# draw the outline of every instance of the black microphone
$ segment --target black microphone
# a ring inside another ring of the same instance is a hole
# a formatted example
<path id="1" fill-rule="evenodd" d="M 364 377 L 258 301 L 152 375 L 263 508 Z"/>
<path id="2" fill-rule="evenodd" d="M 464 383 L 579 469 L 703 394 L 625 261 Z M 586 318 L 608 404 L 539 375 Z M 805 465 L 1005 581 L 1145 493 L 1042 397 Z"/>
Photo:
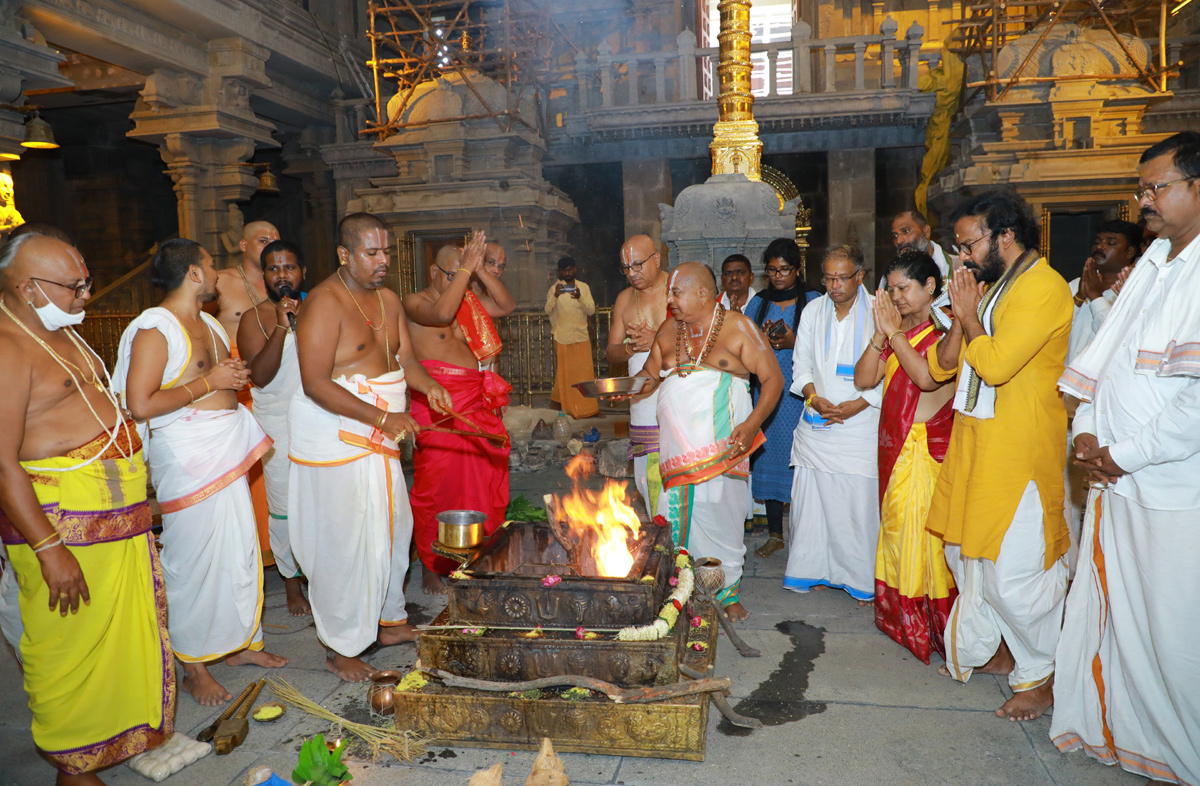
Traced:
<path id="1" fill-rule="evenodd" d="M 288 284 L 285 283 L 280 285 L 277 289 L 281 299 L 289 298 L 293 297 L 294 291 L 292 287 Z M 287 316 L 291 330 L 295 333 L 296 327 L 296 320 L 294 314 L 291 312 L 287 312 Z"/>

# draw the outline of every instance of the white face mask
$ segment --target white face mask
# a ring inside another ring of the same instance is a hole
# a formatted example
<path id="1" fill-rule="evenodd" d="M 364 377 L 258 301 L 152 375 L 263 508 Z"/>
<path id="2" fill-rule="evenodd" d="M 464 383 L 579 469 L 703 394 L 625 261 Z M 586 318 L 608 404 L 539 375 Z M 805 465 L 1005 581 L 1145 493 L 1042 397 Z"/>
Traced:
<path id="1" fill-rule="evenodd" d="M 85 312 L 81 311 L 77 314 L 71 314 L 63 310 L 50 300 L 38 283 L 34 282 L 38 289 L 48 301 L 46 305 L 33 308 L 45 328 L 50 331 L 56 331 L 65 327 L 79 325 L 85 319 Z M 28 303 L 32 306 L 32 302 Z"/>

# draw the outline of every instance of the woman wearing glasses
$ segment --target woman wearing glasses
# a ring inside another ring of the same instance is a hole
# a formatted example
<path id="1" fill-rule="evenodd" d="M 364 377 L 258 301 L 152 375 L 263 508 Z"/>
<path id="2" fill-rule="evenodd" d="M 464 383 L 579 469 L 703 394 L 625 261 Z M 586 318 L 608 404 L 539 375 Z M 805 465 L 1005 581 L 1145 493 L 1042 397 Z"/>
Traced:
<path id="1" fill-rule="evenodd" d="M 793 239 L 780 238 L 773 241 L 762 254 L 769 286 L 754 296 L 747 304 L 744 313 L 755 322 L 768 338 L 784 376 L 784 390 L 788 391 L 792 383 L 792 357 L 796 330 L 804 305 L 818 296 L 817 292 L 809 290 L 800 276 L 802 261 L 800 249 Z M 803 399 L 786 392 L 762 426 L 768 442 L 752 459 L 751 489 L 753 498 L 765 502 L 770 538 L 754 552 L 763 559 L 784 548 L 783 531 L 783 508 L 791 499 L 792 475 L 790 456 L 793 435 L 804 407 Z M 753 401 L 757 405 L 759 390 L 757 384 L 752 388 Z"/>

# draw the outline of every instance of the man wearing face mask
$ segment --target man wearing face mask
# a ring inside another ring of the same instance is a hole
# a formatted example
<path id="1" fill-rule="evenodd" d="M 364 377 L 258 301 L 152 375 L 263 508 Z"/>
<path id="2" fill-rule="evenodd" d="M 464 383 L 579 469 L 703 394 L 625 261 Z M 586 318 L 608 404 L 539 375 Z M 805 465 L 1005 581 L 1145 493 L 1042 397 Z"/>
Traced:
<path id="1" fill-rule="evenodd" d="M 947 661 L 943 673 L 965 683 L 974 671 L 1006 676 L 1015 695 L 995 713 L 1016 722 L 1038 718 L 1051 703 L 1055 648 L 1059 635 L 1067 577 L 1068 531 L 1063 517 L 1066 414 L 1056 383 L 1063 370 L 1071 322 L 1071 298 L 1066 282 L 1038 252 L 1040 232 L 1029 205 L 1013 195 L 991 191 L 959 205 L 952 217 L 963 266 L 955 270 L 949 286 L 955 322 L 927 355 L 931 377 L 940 383 L 957 376 L 954 426 L 928 514 L 927 528 L 946 542 L 946 557 L 959 590 L 945 634 Z"/>
<path id="2" fill-rule="evenodd" d="M 290 463 L 288 456 L 288 409 L 291 399 L 300 385 L 300 369 L 293 330 L 300 308 L 301 288 L 306 274 L 300 250 L 294 243 L 276 239 L 263 250 L 262 258 L 267 298 L 242 315 L 239 325 L 237 345 L 250 371 L 254 415 L 275 445 L 261 458 L 270 518 L 270 547 L 277 568 L 284 579 L 288 610 L 294 616 L 302 616 L 312 611 L 303 594 L 301 575 L 292 552 L 288 533 L 287 504 Z"/>
<path id="3" fill-rule="evenodd" d="M 161 570 L 152 534 L 141 439 L 108 389 L 108 375 L 100 359 L 76 334 L 93 283 L 79 252 L 61 240 L 29 232 L 0 248 L 0 361 L 9 376 L 0 403 L 0 533 L 20 581 L 19 601 L 25 632 L 21 647 L 25 664 L 24 683 L 33 717 L 32 736 L 40 754 L 58 769 L 58 785 L 101 784 L 94 772 L 163 743 L 173 732 L 176 678 L 170 661 Z M 80 706 L 103 707 L 103 712 L 80 712 Z"/>
<path id="4" fill-rule="evenodd" d="M 288 659 L 264 651 L 260 620 L 262 604 L 262 564 L 246 472 L 271 447 L 271 442 L 247 408 L 237 402 L 236 394 L 248 381 L 244 362 L 230 357 L 229 340 L 219 322 L 201 309 L 216 298 L 216 270 L 210 254 L 194 241 L 178 238 L 161 243 L 152 263 L 154 284 L 168 291 L 160 306 L 146 310 L 131 323 L 121 337 L 114 385 L 130 414 L 147 428 L 151 437 L 147 454 L 163 522 L 162 555 L 172 646 L 186 673 L 181 687 L 203 706 L 218 706 L 233 697 L 208 671 L 206 664 L 224 656 L 226 664 L 282 667 Z"/>

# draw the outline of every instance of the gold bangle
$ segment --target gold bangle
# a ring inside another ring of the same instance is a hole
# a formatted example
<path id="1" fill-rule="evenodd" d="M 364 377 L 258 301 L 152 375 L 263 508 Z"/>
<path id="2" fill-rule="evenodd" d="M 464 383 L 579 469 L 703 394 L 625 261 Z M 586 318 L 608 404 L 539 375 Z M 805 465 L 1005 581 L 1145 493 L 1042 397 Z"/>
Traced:
<path id="1" fill-rule="evenodd" d="M 890 334 L 887 339 L 889 346 L 894 338 L 898 335 L 904 335 L 904 330 L 898 329 Z"/>
<path id="2" fill-rule="evenodd" d="M 182 389 L 189 393 L 190 400 L 189 401 L 189 405 L 195 403 L 195 394 L 191 391 L 189 386 L 191 381 L 188 382 L 182 385 Z"/>
<path id="3" fill-rule="evenodd" d="M 466 272 L 471 273 L 473 272 L 463 267 L 461 267 L 455 272 Z"/>
<path id="4" fill-rule="evenodd" d="M 207 380 L 207 375 L 205 375 L 200 378 L 206 387 L 206 394 L 213 392 Z"/>
<path id="5" fill-rule="evenodd" d="M 52 539 L 58 537 L 59 533 L 57 531 L 53 531 L 50 535 L 36 543 L 30 545 L 30 548 L 35 549 L 43 545 Z"/>
<path id="6" fill-rule="evenodd" d="M 384 423 L 389 412 L 387 411 L 383 411 L 375 426 L 377 429 L 381 429 Z"/>
<path id="7" fill-rule="evenodd" d="M 874 343 L 874 339 L 873 335 L 869 342 L 872 348 L 878 353 L 882 354 L 885 350 L 887 346 L 878 346 Z"/>

